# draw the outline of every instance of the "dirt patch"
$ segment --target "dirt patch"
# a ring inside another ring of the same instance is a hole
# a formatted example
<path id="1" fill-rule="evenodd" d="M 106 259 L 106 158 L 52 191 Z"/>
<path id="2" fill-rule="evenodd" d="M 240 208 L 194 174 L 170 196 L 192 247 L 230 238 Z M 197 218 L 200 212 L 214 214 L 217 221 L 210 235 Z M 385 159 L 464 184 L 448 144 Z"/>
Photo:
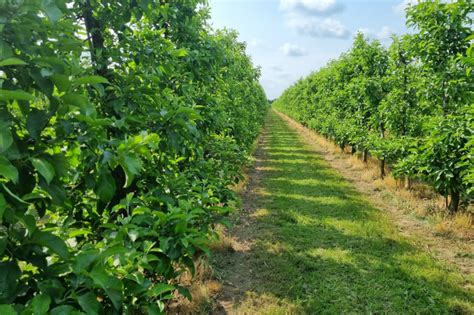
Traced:
<path id="1" fill-rule="evenodd" d="M 414 193 L 393 184 L 393 178 L 388 177 L 384 180 L 378 179 L 374 172 L 378 168 L 374 165 L 366 167 L 361 161 L 357 162 L 353 156 L 342 152 L 333 144 L 321 136 L 285 115 L 277 112 L 277 114 L 281 117 L 309 143 L 314 149 L 320 155 L 347 180 L 351 182 L 358 191 L 368 197 L 373 205 L 387 213 L 401 234 L 408 236 L 416 241 L 416 245 L 438 258 L 447 261 L 467 275 L 474 274 L 473 254 L 474 250 L 474 232 L 472 228 L 472 223 L 468 222 L 466 227 L 459 231 L 449 227 L 456 224 L 455 220 L 440 220 L 436 223 L 428 222 L 428 218 L 417 214 L 417 209 L 426 210 L 439 202 L 436 197 L 430 199 L 425 196 L 417 197 Z M 465 221 L 471 220 L 468 217 Z"/>

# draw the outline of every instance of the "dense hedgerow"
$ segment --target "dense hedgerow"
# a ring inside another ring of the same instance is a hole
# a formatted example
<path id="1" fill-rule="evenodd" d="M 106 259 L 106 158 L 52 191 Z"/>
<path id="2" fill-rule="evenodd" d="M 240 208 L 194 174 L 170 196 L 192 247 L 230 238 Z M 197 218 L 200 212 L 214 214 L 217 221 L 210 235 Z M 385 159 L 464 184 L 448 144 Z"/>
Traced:
<path id="1" fill-rule="evenodd" d="M 164 1 L 48 0 L 0 0 L 0 313 L 5 314 L 144 313 L 160 313 L 176 290 L 187 296 L 187 291 L 176 284 L 176 278 L 186 269 L 193 270 L 193 258 L 198 252 L 205 251 L 212 225 L 231 209 L 235 197 L 229 187 L 240 179 L 240 170 L 258 133 L 268 106 L 264 93 L 258 82 L 259 71 L 255 69 L 235 33 L 227 31 L 214 32 L 206 23 L 208 11 L 205 1 L 195 0 Z"/>
<path id="2" fill-rule="evenodd" d="M 409 7 L 407 11 L 407 24 L 414 29 L 413 34 L 394 39 L 387 51 L 377 40 L 371 41 L 358 34 L 350 50 L 323 68 L 294 84 L 274 103 L 274 107 L 336 142 L 340 147 L 351 146 L 353 153 L 360 151 L 365 162 L 369 153 L 381 161 L 381 177 L 385 175 L 385 163 L 390 163 L 394 176 L 420 179 L 433 185 L 435 189 L 449 200 L 448 210 L 455 213 L 461 203 L 469 203 L 473 197 L 474 150 L 473 79 L 471 71 L 473 63 L 471 39 L 473 3 L 468 1 L 443 2 L 436 0 L 428 0 Z"/>

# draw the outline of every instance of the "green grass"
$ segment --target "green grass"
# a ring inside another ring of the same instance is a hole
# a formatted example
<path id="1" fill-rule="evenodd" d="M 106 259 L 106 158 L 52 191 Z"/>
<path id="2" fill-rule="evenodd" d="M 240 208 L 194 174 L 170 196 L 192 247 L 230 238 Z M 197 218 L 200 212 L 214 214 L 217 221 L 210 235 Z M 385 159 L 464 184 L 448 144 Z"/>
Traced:
<path id="1" fill-rule="evenodd" d="M 258 212 L 252 229 L 255 236 L 255 244 L 242 263 L 251 273 L 242 277 L 251 277 L 251 284 L 246 289 L 249 293 L 241 297 L 240 312 L 259 313 L 284 313 L 291 308 L 291 312 L 312 314 L 371 313 L 398 314 L 423 314 L 474 313 L 472 293 L 462 286 L 473 281 L 444 263 L 437 261 L 423 250 L 416 246 L 414 240 L 401 236 L 393 225 L 381 211 L 371 206 L 368 201 L 334 170 L 294 131 L 278 116 L 273 112 L 269 116 L 265 135 L 262 188 L 257 204 Z M 225 262 L 220 262 L 218 267 L 226 277 Z"/>

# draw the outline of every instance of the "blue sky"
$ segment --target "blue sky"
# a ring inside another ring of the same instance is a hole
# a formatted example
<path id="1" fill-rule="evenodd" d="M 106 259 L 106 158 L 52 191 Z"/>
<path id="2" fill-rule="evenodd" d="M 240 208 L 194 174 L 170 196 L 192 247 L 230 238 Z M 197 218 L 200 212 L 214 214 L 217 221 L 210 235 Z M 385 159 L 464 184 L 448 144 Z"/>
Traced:
<path id="1" fill-rule="evenodd" d="M 269 99 L 277 98 L 281 93 L 285 89 L 295 81 L 326 64 L 330 60 L 336 58 L 343 52 L 349 49 L 356 33 L 361 31 L 370 37 L 379 39 L 387 47 L 391 42 L 390 38 L 391 34 L 402 34 L 407 32 L 403 8 L 411 0 L 271 0 L 209 0 L 211 11 L 211 24 L 215 28 L 231 28 L 238 31 L 240 40 L 247 42 L 247 51 L 255 64 L 261 67 L 262 71 L 261 81 Z"/>

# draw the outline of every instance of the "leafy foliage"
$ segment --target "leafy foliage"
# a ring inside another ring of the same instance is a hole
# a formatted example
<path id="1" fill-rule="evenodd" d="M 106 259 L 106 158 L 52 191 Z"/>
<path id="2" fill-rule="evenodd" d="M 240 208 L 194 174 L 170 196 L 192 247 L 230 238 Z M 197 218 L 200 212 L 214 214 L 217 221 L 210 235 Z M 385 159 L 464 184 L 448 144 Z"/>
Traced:
<path id="1" fill-rule="evenodd" d="M 0 307 L 5 313 L 72 314 L 161 313 L 175 291 L 188 295 L 185 289 L 177 286 L 176 279 L 185 269 L 193 270 L 193 256 L 205 250 L 211 227 L 231 209 L 235 198 L 229 187 L 240 179 L 240 169 L 259 130 L 267 108 L 267 101 L 258 81 L 259 71 L 253 67 L 235 33 L 226 31 L 213 32 L 206 23 L 207 7 L 203 1 L 111 1 L 93 0 L 75 1 L 53 0 L 2 1 L 0 5 L 0 220 Z"/>
<path id="2" fill-rule="evenodd" d="M 361 34 L 357 35 L 351 50 L 319 71 L 293 85 L 274 103 L 275 107 L 333 140 L 343 148 L 349 144 L 353 151 L 363 151 L 364 160 L 369 153 L 381 160 L 381 175 L 384 176 L 384 161 L 391 163 L 395 175 L 421 179 L 431 184 L 442 196 L 450 196 L 449 211 L 456 212 L 462 200 L 469 202 L 473 196 L 473 130 L 472 91 L 473 81 L 471 73 L 472 61 L 472 50 L 469 46 L 472 23 L 473 4 L 468 1 L 458 1 L 447 3 L 436 0 L 429 0 L 407 8 L 407 24 L 415 30 L 413 34 L 394 39 L 388 51 L 376 41 L 368 41 Z"/>

